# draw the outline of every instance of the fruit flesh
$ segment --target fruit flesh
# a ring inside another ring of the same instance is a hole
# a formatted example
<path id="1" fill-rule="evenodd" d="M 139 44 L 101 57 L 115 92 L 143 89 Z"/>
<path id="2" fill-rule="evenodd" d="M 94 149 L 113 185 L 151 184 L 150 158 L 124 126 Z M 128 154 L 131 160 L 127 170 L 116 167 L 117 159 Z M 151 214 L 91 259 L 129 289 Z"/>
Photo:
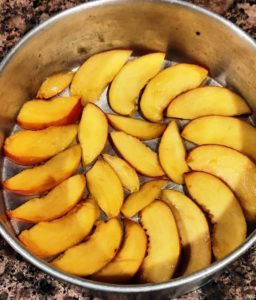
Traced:
<path id="1" fill-rule="evenodd" d="M 107 85 L 109 84 L 120 70 L 130 56 L 132 52 L 131 50 L 109 50 L 111 51 L 102 52 L 94 55 L 88 58 L 77 71 L 72 81 L 70 90 L 72 95 L 80 96 L 84 105 L 88 102 L 93 102 L 97 101 Z"/>
<path id="2" fill-rule="evenodd" d="M 45 129 L 36 131 L 28 130 L 20 131 L 10 136 L 5 140 L 4 147 L 4 151 L 7 157 L 19 164 L 27 165 L 31 165 L 42 162 L 48 159 L 62 151 L 66 149 L 74 140 L 77 134 L 77 125 L 68 125 L 66 126 L 50 127 Z"/>
<path id="3" fill-rule="evenodd" d="M 256 203 L 255 199 L 256 195 L 255 185 L 256 179 L 256 165 L 247 157 L 241 153 L 228 147 L 216 145 L 203 145 L 192 150 L 189 154 L 187 160 L 188 164 L 193 171 L 201 171 L 209 173 L 218 177 L 228 185 L 237 197 L 244 212 L 246 219 L 252 222 L 256 222 Z"/>
<path id="4" fill-rule="evenodd" d="M 86 237 L 90 232 L 95 222 L 99 215 L 99 210 L 96 204 L 89 200 L 78 206 L 68 214 L 61 218 L 48 222 L 41 222 L 35 225 L 30 229 L 22 231 L 19 237 L 20 241 L 35 255 L 42 257 L 49 257 L 60 253 L 78 243 Z"/>
<path id="5" fill-rule="evenodd" d="M 208 214 L 214 229 L 212 235 L 212 244 L 214 256 L 218 260 L 223 258 L 243 243 L 246 237 L 246 222 L 241 208 L 238 201 L 232 192 L 221 180 L 214 176 L 203 172 L 192 172 L 185 175 L 185 179 L 186 185 L 191 196 L 198 205 Z"/>
<path id="6" fill-rule="evenodd" d="M 103 267 L 113 259 L 120 245 L 122 237 L 122 230 L 121 225 L 117 218 L 114 218 L 105 223 L 99 222 L 94 233 L 88 238 L 88 240 L 69 249 L 61 256 L 54 260 L 51 264 L 55 267 L 65 272 L 80 276 L 89 276 L 103 268 Z"/>
<path id="7" fill-rule="evenodd" d="M 116 173 L 120 180 L 123 186 L 127 189 L 132 193 L 138 191 L 140 186 L 139 178 L 136 172 L 127 162 L 120 158 L 116 156 L 113 156 L 108 154 L 104 154 L 102 155 L 104 159 L 113 169 Z"/>
<path id="8" fill-rule="evenodd" d="M 80 164 L 81 156 L 81 149 L 80 145 L 76 145 L 58 154 L 49 160 L 44 164 L 33 168 L 24 170 L 3 182 L 4 188 L 12 191 L 18 194 L 27 195 L 31 195 L 47 191 L 54 187 L 64 180 L 71 176 L 75 171 Z"/>
<path id="9" fill-rule="evenodd" d="M 70 177 L 57 186 L 46 195 L 40 198 L 34 198 L 26 202 L 15 209 L 8 212 L 9 217 L 13 218 L 27 221 L 35 223 L 42 221 L 49 221 L 58 218 L 62 216 L 75 206 L 82 197 L 86 186 L 86 181 L 84 175 L 81 174 Z"/>
<path id="10" fill-rule="evenodd" d="M 166 127 L 166 124 L 162 123 L 154 123 L 150 122 L 140 119 L 136 119 L 117 115 L 107 114 L 108 119 L 111 125 L 112 126 L 116 129 L 122 131 L 135 137 L 141 140 L 148 140 L 156 138 L 161 136 L 164 131 Z"/>
<path id="11" fill-rule="evenodd" d="M 245 154 L 250 157 L 255 161 L 256 159 L 256 128 L 246 122 L 236 118 L 219 116 L 209 116 L 196 119 L 192 121 L 184 128 L 182 132 L 182 136 L 186 139 L 196 144 L 202 145 L 203 144 L 215 144 L 227 146 L 237 150 Z"/>
<path id="12" fill-rule="evenodd" d="M 144 231 L 140 225 L 130 220 L 125 220 L 125 231 L 124 240 L 122 245 L 119 251 L 110 263 L 104 267 L 99 271 L 92 276 L 93 280 L 116 283 L 126 283 L 135 275 L 141 264 L 146 253 L 147 245 L 147 239 L 146 235 Z"/>
<path id="13" fill-rule="evenodd" d="M 175 121 L 171 121 L 168 126 L 163 135 L 160 142 L 159 149 L 159 160 L 162 167 L 165 172 L 170 179 L 176 183 L 181 184 L 185 181 L 183 177 L 184 173 L 188 172 L 189 169 L 185 158 L 186 154 L 186 150 L 183 144 L 182 138 L 181 138 L 177 124 Z"/>
<path id="14" fill-rule="evenodd" d="M 181 276 L 190 274 L 200 270 L 211 264 L 211 242 L 209 229 L 207 220 L 200 208 L 190 199 L 180 192 L 173 190 L 162 190 L 161 198 L 171 209 L 175 218 L 181 240 L 182 248 L 182 257 L 179 276 Z"/>
<path id="15" fill-rule="evenodd" d="M 119 131 L 117 132 L 111 132 L 111 138 L 114 144 L 118 151 L 124 159 L 136 169 L 140 173 L 150 177 L 156 177 L 163 176 L 164 172 L 161 167 L 158 160 L 157 154 L 139 140 L 123 132 Z"/>
<path id="16" fill-rule="evenodd" d="M 18 114 L 17 118 L 17 122 L 22 128 L 26 129 L 37 130 L 46 128 L 50 126 L 58 126 L 71 124 L 76 122 L 80 118 L 82 110 L 82 107 L 80 98 L 74 96 L 72 97 L 59 97 L 55 98 L 50 101 L 46 100 L 40 100 L 38 99 L 25 102 Z"/>
<path id="17" fill-rule="evenodd" d="M 203 87 L 200 87 L 187 92 L 179 96 L 172 101 L 168 107 L 167 112 L 167 116 L 170 117 L 185 119 L 194 119 L 203 116 L 211 115 L 232 116 L 247 114 L 251 114 L 251 110 L 243 98 L 231 91 L 225 88 L 221 87 L 216 87 L 207 86 Z"/>
<path id="18" fill-rule="evenodd" d="M 168 281 L 173 275 L 176 269 L 179 260 L 180 252 L 180 242 L 177 227 L 173 215 L 169 207 L 161 201 L 155 201 L 142 210 L 141 215 L 141 222 L 144 229 L 147 232 L 149 243 L 147 254 L 139 270 L 139 281 L 147 283 L 156 283 Z"/>
<path id="19" fill-rule="evenodd" d="M 163 70 L 150 81 L 146 87 L 142 95 L 140 106 L 142 112 L 146 119 L 155 122 L 161 121 L 163 118 L 163 111 L 174 98 L 180 94 L 189 90 L 197 87 L 201 84 L 208 74 L 207 70 L 199 66 L 190 64 L 178 64 Z"/>
<path id="20" fill-rule="evenodd" d="M 42 84 L 39 89 L 37 93 L 37 98 L 48 99 L 56 95 L 64 90 L 69 85 L 72 80 L 74 74 L 72 72 L 68 71 L 64 71 L 52 75 L 47 78 Z"/>
<path id="21" fill-rule="evenodd" d="M 109 94 L 109 103 L 112 109 L 117 113 L 123 115 L 130 115 L 134 113 L 137 109 L 137 104 L 139 96 L 141 90 L 147 83 L 147 82 L 159 72 L 163 63 L 165 55 L 164 53 L 152 53 L 140 57 L 127 63 L 127 64 L 123 66 L 113 81 L 110 87 Z"/>
<path id="22" fill-rule="evenodd" d="M 87 176 L 87 182 L 89 191 L 100 207 L 105 213 L 109 218 L 113 217 L 118 216 L 123 202 L 124 195 L 122 186 L 121 182 L 116 174 L 109 164 L 100 158 L 94 165 L 87 173 L 86 178 Z"/>
<path id="23" fill-rule="evenodd" d="M 145 182 L 141 187 L 139 191 L 136 192 L 129 195 L 126 199 L 121 209 L 122 214 L 128 218 L 132 217 L 144 208 L 155 200 L 159 196 L 161 192 L 161 188 L 169 181 L 166 180 L 154 180 L 146 182 Z"/>
<path id="24" fill-rule="evenodd" d="M 107 140 L 108 132 L 108 124 L 105 115 L 101 109 L 94 104 L 88 103 L 84 109 L 81 120 L 79 126 L 78 136 L 82 149 L 82 156 L 84 165 L 86 166 L 93 162 L 97 157 L 103 150 L 105 146 Z"/>

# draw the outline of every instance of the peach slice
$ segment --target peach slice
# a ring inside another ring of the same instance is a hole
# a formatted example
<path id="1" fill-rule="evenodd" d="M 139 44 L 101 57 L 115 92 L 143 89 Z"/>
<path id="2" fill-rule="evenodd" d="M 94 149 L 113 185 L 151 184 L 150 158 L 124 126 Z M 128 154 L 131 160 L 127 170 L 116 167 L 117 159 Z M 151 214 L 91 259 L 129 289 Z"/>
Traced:
<path id="1" fill-rule="evenodd" d="M 117 175 L 108 163 L 101 159 L 99 159 L 94 165 L 87 173 L 87 178 L 88 188 L 92 196 L 97 202 L 101 209 L 105 212 L 108 217 L 113 217 L 118 216 L 123 202 L 124 195 L 122 186 L 120 180 Z"/>
<path id="2" fill-rule="evenodd" d="M 147 233 L 149 241 L 147 255 L 143 261 L 139 271 L 139 281 L 147 283 L 157 283 L 170 280 L 174 273 L 179 262 L 180 250 L 180 244 L 178 230 L 171 210 L 163 201 L 155 201 L 141 211 L 141 222 L 144 229 Z"/>
<path id="3" fill-rule="evenodd" d="M 122 238 L 122 228 L 120 223 L 117 218 L 114 218 L 105 223 L 100 221 L 97 226 L 95 232 L 84 242 L 69 249 L 62 255 L 53 261 L 52 264 L 55 267 L 65 272 L 80 276 L 87 276 L 91 275 L 95 273 L 101 269 L 113 259 L 120 245 Z"/>
<path id="4" fill-rule="evenodd" d="M 30 229 L 22 231 L 19 236 L 20 241 L 25 245 L 25 247 L 35 255 L 42 257 L 49 257 L 58 254 L 62 252 L 83 240 L 90 232 L 95 222 L 99 216 L 99 209 L 95 202 L 88 200 L 75 208 L 68 214 L 59 219 L 48 222 L 41 222 L 35 225 Z"/>
<path id="5" fill-rule="evenodd" d="M 182 136 L 187 140 L 199 145 L 206 144 L 215 144 L 227 146 L 237 150 L 247 155 L 256 160 L 256 128 L 252 126 L 246 122 L 236 118 L 220 116 L 207 116 L 205 117 L 201 117 L 192 121 L 184 128 L 182 132 Z"/>
<path id="6" fill-rule="evenodd" d="M 187 275 L 200 270 L 211 264 L 211 245 L 210 234 L 207 220 L 200 208 L 190 199 L 180 192 L 173 190 L 162 190 L 161 199 L 170 207 L 174 215 L 180 236 L 182 247 L 182 257 L 180 269 L 180 275 Z"/>
<path id="7" fill-rule="evenodd" d="M 156 75 L 160 70 L 164 60 L 165 54 L 163 53 L 152 53 L 150 54 L 144 55 L 136 59 L 131 61 L 124 65 L 113 81 L 110 88 L 109 93 L 109 103 L 111 108 L 117 113 L 123 115 L 130 115 L 134 113 L 137 109 L 137 104 L 140 92 L 150 79 Z"/>
<path id="8" fill-rule="evenodd" d="M 143 92 L 140 104 L 140 107 L 143 114 L 148 120 L 155 122 L 161 121 L 163 118 L 163 111 L 174 98 L 180 94 L 187 91 L 197 87 L 202 83 L 207 76 L 208 72 L 206 69 L 196 65 L 188 64 L 178 64 L 165 69 L 153 78 L 146 87 L 144 92 Z"/>
<path id="9" fill-rule="evenodd" d="M 152 150 L 136 138 L 125 133 L 120 131 L 116 132 L 111 132 L 111 137 L 114 144 L 117 149 L 124 159 L 130 164 L 139 172 L 144 175 L 151 177 L 156 177 L 163 176 L 164 172 L 161 167 L 158 160 L 157 154 Z"/>
<path id="10" fill-rule="evenodd" d="M 27 129 L 37 130 L 46 128 L 50 126 L 55 126 L 66 125 L 74 123 L 80 118 L 82 111 L 82 107 L 80 97 L 61 97 L 55 98 L 50 101 L 44 100 L 35 100 L 27 101 L 22 107 L 19 113 L 17 118 L 17 122 L 22 128 Z"/>
<path id="11" fill-rule="evenodd" d="M 4 151 L 7 157 L 19 164 L 26 165 L 30 165 L 45 161 L 60 152 L 67 148 L 74 140 L 77 134 L 77 125 L 69 125 L 65 126 L 51 127 L 41 130 L 35 131 L 28 130 L 22 131 L 17 132 L 6 139 L 4 145 Z"/>
<path id="12" fill-rule="evenodd" d="M 146 235 L 144 231 L 140 225 L 130 220 L 125 220 L 125 231 L 124 240 L 122 245 L 119 251 L 110 263 L 108 264 L 99 271 L 92 276 L 92 280 L 115 283 L 126 283 L 135 275 L 139 268 L 143 260 L 146 253 L 147 247 L 147 239 Z"/>
<path id="13" fill-rule="evenodd" d="M 121 209 L 122 214 L 127 217 L 130 218 L 132 217 L 144 208 L 151 203 L 160 195 L 161 189 L 168 181 L 166 180 L 154 180 L 146 182 L 141 186 L 140 191 L 130 194 L 125 201 Z"/>
<path id="14" fill-rule="evenodd" d="M 74 176 L 67 179 L 57 186 L 46 195 L 40 198 L 34 198 L 26 202 L 20 206 L 15 209 L 8 212 L 8 217 L 36 223 L 42 221 L 50 221 L 54 219 L 58 218 L 62 216 L 75 206 L 82 197 L 86 186 L 86 181 L 84 175 L 80 174 Z"/>
<path id="15" fill-rule="evenodd" d="M 80 164 L 81 156 L 81 149 L 80 145 L 76 145 L 60 153 L 48 161 L 44 164 L 33 168 L 24 170 L 12 177 L 4 181 L 3 184 L 4 188 L 19 194 L 27 195 L 31 195 L 47 191 L 54 187 L 72 175 Z"/>
<path id="16" fill-rule="evenodd" d="M 214 145 L 203 145 L 192 150 L 189 154 L 187 160 L 188 164 L 192 170 L 206 172 L 216 176 L 223 180 L 228 185 L 238 198 L 244 212 L 247 220 L 252 222 L 256 222 L 256 191 L 255 187 L 256 177 L 256 165 L 246 156 L 236 150 L 224 146 Z"/>
<path id="17" fill-rule="evenodd" d="M 39 89 L 36 96 L 37 98 L 48 99 L 56 95 L 61 92 L 67 87 L 68 87 L 72 80 L 74 74 L 70 71 L 64 71 L 52 75 L 47 78 L 42 84 Z"/>
<path id="18" fill-rule="evenodd" d="M 167 112 L 167 116 L 170 117 L 185 119 L 194 119 L 203 116 L 212 115 L 233 116 L 246 114 L 250 114 L 251 110 L 243 98 L 233 92 L 232 91 L 222 87 L 205 86 L 205 87 L 196 88 L 181 95 L 174 99 L 168 107 Z"/>
<path id="19" fill-rule="evenodd" d="M 159 146 L 159 160 L 162 167 L 165 172 L 170 179 L 176 183 L 181 184 L 184 182 L 183 176 L 186 171 L 187 173 L 189 169 L 187 165 L 185 157 L 186 155 L 186 150 L 183 144 L 182 138 L 181 138 L 177 124 L 175 121 L 170 122 L 161 139 Z"/>
<path id="20" fill-rule="evenodd" d="M 81 120 L 79 126 L 78 136 L 82 149 L 82 156 L 84 165 L 86 166 L 93 162 L 103 150 L 107 141 L 108 133 L 108 123 L 105 115 L 100 108 L 93 104 L 88 103 L 84 109 Z"/>
<path id="21" fill-rule="evenodd" d="M 122 131 L 135 137 L 141 140 L 148 140 L 160 137 L 166 128 L 166 124 L 162 123 L 156 123 L 148 122 L 144 120 L 140 119 L 136 119 L 117 115 L 107 114 L 108 119 L 111 125 L 112 126 L 116 129 Z"/>
<path id="22" fill-rule="evenodd" d="M 214 256 L 218 260 L 223 258 L 239 246 L 245 240 L 247 228 L 245 219 L 241 208 L 238 201 L 232 192 L 221 180 L 214 176 L 203 172 L 193 172 L 185 174 L 185 181 L 190 195 L 201 208 L 208 214 L 212 224 L 214 227 L 212 237 L 212 244 Z M 204 257 L 199 249 L 197 255 L 200 253 L 200 257 Z"/>
<path id="23" fill-rule="evenodd" d="M 123 186 L 131 192 L 134 192 L 139 190 L 140 185 L 139 178 L 136 172 L 127 162 L 120 158 L 116 156 L 108 155 L 110 154 L 104 154 L 102 155 L 105 161 L 111 166 L 118 176 Z"/>
<path id="24" fill-rule="evenodd" d="M 88 58 L 78 70 L 73 79 L 71 86 L 71 95 L 81 96 L 83 104 L 89 102 L 93 102 L 97 101 L 102 93 L 106 87 L 113 79 L 128 59 L 132 52 L 131 50 L 112 50 L 96 54 Z"/>

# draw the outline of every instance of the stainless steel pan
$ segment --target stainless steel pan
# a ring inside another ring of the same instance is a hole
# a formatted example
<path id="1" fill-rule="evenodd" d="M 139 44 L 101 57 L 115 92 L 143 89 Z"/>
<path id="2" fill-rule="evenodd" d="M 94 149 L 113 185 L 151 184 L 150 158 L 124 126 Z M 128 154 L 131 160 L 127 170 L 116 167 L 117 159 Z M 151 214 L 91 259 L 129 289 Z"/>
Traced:
<path id="1" fill-rule="evenodd" d="M 121 0 L 103 0 L 82 5 L 66 11 L 49 20 L 29 33 L 13 48 L 0 65 L 0 146 L 2 146 L 4 138 L 13 128 L 16 114 L 24 101 L 33 97 L 41 81 L 48 75 L 56 71 L 74 67 L 93 53 L 113 48 L 133 48 L 139 54 L 149 50 L 166 51 L 170 61 L 194 62 L 207 67 L 210 71 L 210 75 L 221 84 L 232 88 L 238 92 L 247 99 L 251 107 L 256 111 L 256 44 L 251 38 L 233 24 L 210 12 L 194 5 L 179 1 Z M 216 275 L 225 267 L 241 255 L 256 242 L 256 231 L 252 232 L 243 245 L 224 259 L 197 273 L 160 284 L 132 285 L 115 285 L 99 283 L 65 274 L 52 268 L 45 262 L 33 256 L 27 252 L 16 238 L 14 230 L 5 214 L 4 194 L 0 194 L 0 232 L 10 245 L 27 260 L 44 271 L 60 279 L 80 286 L 93 291 L 93 294 L 109 299 L 146 298 L 155 299 L 162 298 L 166 295 L 180 295 L 203 285 Z"/>

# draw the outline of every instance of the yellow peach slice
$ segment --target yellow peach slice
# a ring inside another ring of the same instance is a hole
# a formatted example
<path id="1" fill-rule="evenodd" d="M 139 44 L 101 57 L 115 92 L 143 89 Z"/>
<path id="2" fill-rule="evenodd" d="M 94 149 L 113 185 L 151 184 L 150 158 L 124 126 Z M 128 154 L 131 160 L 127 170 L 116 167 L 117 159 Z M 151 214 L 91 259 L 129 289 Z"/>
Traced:
<path id="1" fill-rule="evenodd" d="M 169 181 L 166 180 L 154 180 L 146 182 L 141 186 L 141 187 L 139 191 L 131 194 L 127 197 L 121 209 L 122 214 L 128 218 L 132 217 L 152 202 L 159 196 L 161 192 L 161 188 Z"/>
<path id="2" fill-rule="evenodd" d="M 106 87 L 113 79 L 128 59 L 132 52 L 131 50 L 112 50 L 96 54 L 87 59 L 78 70 L 73 79 L 71 86 L 71 95 L 81 96 L 83 104 L 89 102 L 93 102 L 97 101 L 102 93 Z"/>
<path id="3" fill-rule="evenodd" d="M 118 176 L 123 186 L 131 192 L 134 192 L 139 190 L 140 185 L 139 178 L 136 172 L 127 162 L 120 158 L 116 156 L 108 155 L 110 154 L 104 154 L 102 155 L 105 161 L 111 166 Z"/>
<path id="4" fill-rule="evenodd" d="M 238 198 L 244 212 L 247 220 L 252 222 L 256 222 L 256 191 L 255 187 L 256 177 L 256 166 L 248 157 L 233 149 L 224 146 L 214 145 L 203 145 L 192 150 L 188 155 L 187 162 L 191 169 L 197 171 L 201 171 L 209 173 L 218 177 L 224 181 L 228 185 Z"/>
<path id="5" fill-rule="evenodd" d="M 47 78 L 42 84 L 39 89 L 36 96 L 38 98 L 47 99 L 52 97 L 63 91 L 71 82 L 74 74 L 72 72 L 68 71 L 64 71 L 52 75 Z"/>
<path id="6" fill-rule="evenodd" d="M 162 167 L 165 172 L 170 179 L 176 183 L 181 184 L 184 182 L 183 176 L 186 171 L 187 173 L 189 169 L 187 165 L 185 157 L 186 155 L 186 150 L 183 144 L 182 138 L 181 138 L 177 124 L 175 121 L 170 122 L 161 139 L 159 146 L 159 160 Z"/>
<path id="7" fill-rule="evenodd" d="M 215 144 L 227 146 L 237 150 L 249 156 L 256 161 L 256 128 L 246 122 L 236 118 L 221 116 L 207 116 L 195 119 L 188 124 L 182 131 L 182 136 L 187 140 L 199 145 L 208 144 Z"/>
<path id="8" fill-rule="evenodd" d="M 107 223 L 99 222 L 94 233 L 84 242 L 69 249 L 62 255 L 53 261 L 52 264 L 55 267 L 65 272 L 80 276 L 87 276 L 91 275 L 95 273 L 101 269 L 113 259 L 120 245 L 122 238 L 122 228 L 120 223 L 117 218 L 112 218 Z"/>
<path id="9" fill-rule="evenodd" d="M 90 170 L 86 174 L 87 178 L 88 188 L 92 196 L 97 202 L 101 209 L 105 212 L 108 217 L 113 217 L 118 216 L 123 202 L 124 195 L 122 185 L 120 180 L 115 172 L 108 163 L 101 159 L 99 159 Z"/>
<path id="10" fill-rule="evenodd" d="M 50 221 L 54 219 L 58 218 L 62 216 L 75 206 L 82 197 L 86 186 L 86 181 L 84 175 L 80 174 L 74 176 L 67 179 L 57 186 L 46 195 L 40 198 L 34 198 L 26 202 L 15 209 L 8 212 L 8 217 L 22 220 L 36 223 L 42 221 Z"/>
<path id="11" fill-rule="evenodd" d="M 20 131 L 10 136 L 5 140 L 4 147 L 4 151 L 7 157 L 19 164 L 30 165 L 45 161 L 46 160 L 67 148 L 74 140 L 77 134 L 77 125 L 68 125 L 66 126 L 50 127 L 45 129 L 36 131 L 28 130 Z"/>
<path id="12" fill-rule="evenodd" d="M 60 253 L 80 242 L 89 234 L 95 222 L 99 216 L 99 208 L 95 203 L 89 200 L 77 206 L 73 211 L 59 219 L 48 222 L 41 222 L 35 225 L 30 229 L 22 231 L 19 236 L 20 241 L 25 245 L 25 247 L 35 255 L 42 257 L 49 257 Z"/>
<path id="13" fill-rule="evenodd" d="M 84 165 L 86 166 L 94 161 L 103 150 L 105 146 L 107 140 L 108 132 L 108 123 L 104 113 L 100 108 L 93 104 L 88 103 L 84 109 L 81 120 L 79 126 L 78 136 L 82 149 L 82 156 Z"/>
<path id="14" fill-rule="evenodd" d="M 217 260 L 221 259 L 227 255 L 243 243 L 246 237 L 247 228 L 245 219 L 241 208 L 238 201 L 233 193 L 221 180 L 214 176 L 203 172 L 190 172 L 185 175 L 185 181 L 189 193 L 194 200 L 208 215 L 214 228 L 212 235 L 212 246 L 214 255 Z M 203 257 L 201 251 L 197 251 L 200 253 L 200 257 Z"/>
<path id="15" fill-rule="evenodd" d="M 163 176 L 164 172 L 161 167 L 158 160 L 157 154 L 152 150 L 136 138 L 123 132 L 117 131 L 119 132 L 111 132 L 111 137 L 114 145 L 123 158 L 139 172 L 144 175 L 151 177 L 156 177 Z"/>
<path id="16" fill-rule="evenodd" d="M 37 130 L 46 128 L 50 126 L 55 126 L 66 125 L 74 123 L 80 118 L 82 111 L 82 107 L 80 98 L 75 96 L 71 97 L 59 97 L 55 98 L 50 101 L 44 100 L 33 100 L 25 102 L 20 111 L 17 117 L 17 122 L 22 128 L 27 129 Z"/>
<path id="17" fill-rule="evenodd" d="M 80 145 L 75 145 L 52 158 L 44 164 L 33 168 L 24 170 L 12 177 L 4 181 L 3 184 L 4 188 L 19 194 L 27 195 L 31 195 L 47 191 L 54 187 L 64 180 L 71 176 L 75 171 L 80 164 L 81 156 L 81 150 Z"/>
<path id="18" fill-rule="evenodd" d="M 130 220 L 125 220 L 125 231 L 124 240 L 121 247 L 119 251 L 110 263 L 108 264 L 99 271 L 92 276 L 92 280 L 115 283 L 126 283 L 135 275 L 139 268 L 143 260 L 146 253 L 147 247 L 147 239 L 146 235 L 144 231 L 140 225 Z"/>
<path id="19" fill-rule="evenodd" d="M 162 201 L 155 201 L 141 211 L 141 223 L 148 236 L 149 242 L 147 253 L 147 255 L 143 261 L 139 271 L 139 278 L 140 282 L 153 283 L 165 282 L 171 279 L 178 265 L 180 253 L 180 245 L 179 236 L 174 217 L 170 208 Z"/>
<path id="20" fill-rule="evenodd" d="M 232 116 L 247 114 L 251 114 L 251 110 L 243 98 L 233 92 L 232 91 L 222 87 L 205 86 L 191 90 L 179 96 L 172 101 L 168 107 L 167 112 L 167 116 L 170 117 L 185 119 L 194 119 L 203 116 L 211 115 Z"/>
<path id="21" fill-rule="evenodd" d="M 163 118 L 163 111 L 174 98 L 180 94 L 187 91 L 197 87 L 202 83 L 207 76 L 208 72 L 206 69 L 196 65 L 190 64 L 178 64 L 163 70 L 150 81 L 146 87 L 141 99 L 140 103 L 140 107 L 143 114 L 148 120 L 155 122 L 161 121 Z"/>
<path id="22" fill-rule="evenodd" d="M 113 81 L 110 88 L 109 93 L 109 103 L 111 108 L 117 113 L 123 115 L 130 115 L 137 110 L 137 105 L 140 92 L 150 79 L 156 75 L 160 70 L 164 60 L 165 54 L 163 53 L 153 53 L 144 55 L 136 59 L 131 61 L 124 65 Z"/>
<path id="23" fill-rule="evenodd" d="M 122 131 L 135 137 L 141 140 L 148 140 L 160 137 L 166 128 L 166 124 L 162 123 L 156 123 L 148 122 L 144 120 L 140 119 L 136 119 L 117 115 L 107 114 L 107 117 L 112 127 L 113 127 L 118 130 Z"/>
<path id="24" fill-rule="evenodd" d="M 173 190 L 162 190 L 161 199 L 167 204 L 169 205 L 174 215 L 181 240 L 182 248 L 182 256 L 180 268 L 180 276 L 190 274 L 200 270 L 211 264 L 211 242 L 209 229 L 207 220 L 200 208 L 190 199 L 180 192 Z"/>

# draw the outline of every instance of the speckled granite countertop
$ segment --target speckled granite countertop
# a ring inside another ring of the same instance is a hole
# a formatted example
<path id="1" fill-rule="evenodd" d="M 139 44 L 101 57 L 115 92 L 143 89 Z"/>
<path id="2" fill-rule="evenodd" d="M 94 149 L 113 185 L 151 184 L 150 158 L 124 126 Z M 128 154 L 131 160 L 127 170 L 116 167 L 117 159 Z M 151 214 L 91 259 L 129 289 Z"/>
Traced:
<path id="1" fill-rule="evenodd" d="M 88 300 L 93 298 L 78 287 L 61 282 L 45 274 L 25 261 L 8 246 L 4 240 L 0 237 L 0 300 L 11 299 L 84 299 Z M 63 0 L 0 0 L 0 61 L 10 48 L 28 31 L 51 16 L 57 13 L 86 1 L 78 0 L 71 0 L 67 1 Z M 184 296 L 178 299 L 256 299 L 256 245 L 241 258 L 223 271 L 219 278 L 200 289 Z M 195 0 L 190 2 L 203 6 L 223 15 L 249 33 L 252 37 L 256 38 L 256 1 L 208 0 Z"/>

